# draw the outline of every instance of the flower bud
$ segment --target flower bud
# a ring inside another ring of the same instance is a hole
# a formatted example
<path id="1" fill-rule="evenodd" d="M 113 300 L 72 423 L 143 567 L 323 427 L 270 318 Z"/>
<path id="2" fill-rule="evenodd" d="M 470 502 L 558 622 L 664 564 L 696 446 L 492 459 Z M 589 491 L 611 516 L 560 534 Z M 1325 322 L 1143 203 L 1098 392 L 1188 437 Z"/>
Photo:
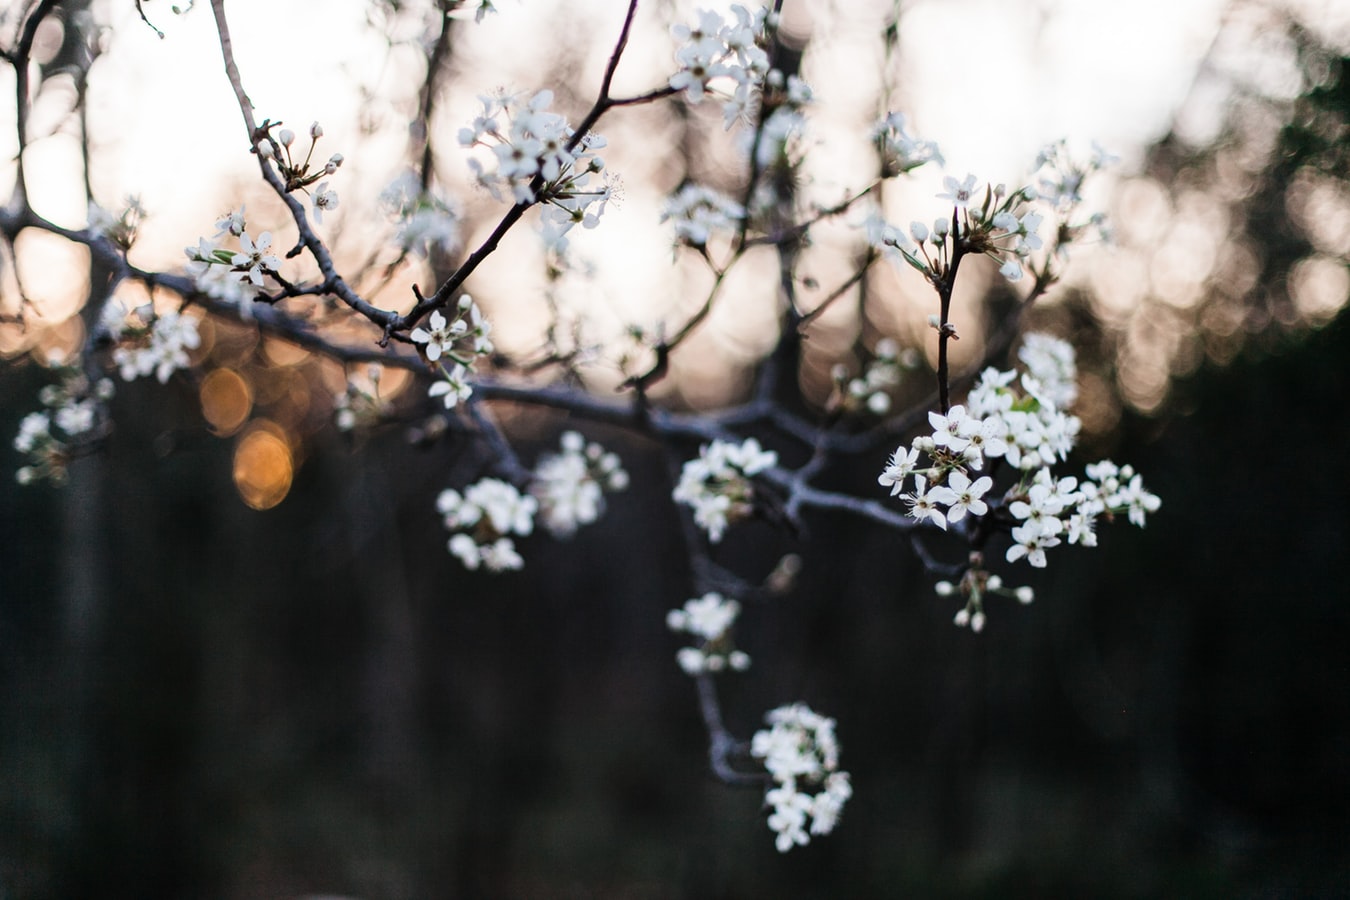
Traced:
<path id="1" fill-rule="evenodd" d="M 312 139 L 316 140 L 322 137 L 324 132 L 320 124 L 316 121 L 310 126 L 310 135 Z"/>
<path id="2" fill-rule="evenodd" d="M 295 139 L 295 134 L 292 130 L 283 128 L 280 131 L 278 136 L 281 144 L 286 147 L 288 147 L 292 145 Z"/>
<path id="3" fill-rule="evenodd" d="M 275 147 L 269 139 L 264 138 L 258 142 L 257 149 L 258 154 L 265 159 L 274 159 L 276 155 Z"/>

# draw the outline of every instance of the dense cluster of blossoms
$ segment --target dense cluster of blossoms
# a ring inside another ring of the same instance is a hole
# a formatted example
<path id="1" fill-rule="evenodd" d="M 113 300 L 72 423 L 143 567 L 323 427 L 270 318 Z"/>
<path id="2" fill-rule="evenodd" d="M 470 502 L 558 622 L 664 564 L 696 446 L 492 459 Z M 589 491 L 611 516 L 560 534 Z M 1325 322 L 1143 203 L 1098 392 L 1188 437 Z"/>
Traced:
<path id="1" fill-rule="evenodd" d="M 483 478 L 460 493 L 452 489 L 443 490 L 437 500 L 437 508 L 443 517 L 444 528 L 454 533 L 448 542 L 448 550 L 471 571 L 482 567 L 492 571 L 516 570 L 523 567 L 523 560 L 517 551 L 510 535 L 528 536 L 533 530 L 537 502 L 533 496 L 519 492 L 512 484 L 493 478 Z"/>
<path id="2" fill-rule="evenodd" d="M 775 784 L 766 794 L 765 801 L 772 809 L 767 822 L 776 835 L 776 847 L 781 852 L 809 843 L 811 835 L 829 834 L 836 825 L 843 807 L 852 794 L 849 773 L 839 770 L 839 748 L 835 733 L 835 721 L 817 714 L 804 705 L 797 704 L 773 709 L 765 718 L 771 727 L 754 733 L 751 743 L 751 754 L 763 761 Z"/>
<path id="3" fill-rule="evenodd" d="M 680 479 L 673 492 L 673 499 L 693 508 L 695 522 L 708 532 L 711 542 L 719 542 L 729 523 L 745 518 L 752 513 L 755 493 L 751 477 L 777 464 L 776 452 L 763 450 L 757 440 L 750 438 L 739 444 L 718 440 L 701 447 L 698 457 L 684 463 Z"/>
<path id="4" fill-rule="evenodd" d="M 698 598 L 688 600 L 681 609 L 670 610 L 666 617 L 666 624 L 672 631 L 687 633 L 698 640 L 698 645 L 681 648 L 677 654 L 677 661 L 682 670 L 690 675 L 719 672 L 728 668 L 742 672 L 750 666 L 750 658 L 745 652 L 735 649 L 732 639 L 731 629 L 741 611 L 739 603 L 716 592 L 709 592 Z"/>
<path id="5" fill-rule="evenodd" d="M 157 314 L 149 304 L 130 311 L 115 297 L 105 304 L 100 319 L 100 325 L 114 343 L 113 358 L 123 380 L 130 381 L 153 373 L 160 383 L 166 383 L 173 372 L 190 367 L 189 351 L 200 346 L 197 317 L 172 310 Z"/>
<path id="6" fill-rule="evenodd" d="M 61 383 L 44 386 L 39 393 L 39 398 L 45 409 L 27 414 L 21 421 L 19 429 L 12 446 L 27 457 L 26 463 L 16 471 L 16 479 L 23 485 L 44 479 L 59 482 L 63 480 L 75 446 L 95 435 L 106 420 L 105 402 L 115 394 L 111 379 L 101 378 L 93 385 L 77 367 L 60 367 Z"/>
<path id="7" fill-rule="evenodd" d="M 217 230 L 211 238 L 200 237 L 196 246 L 185 247 L 184 253 L 189 260 L 185 267 L 188 274 L 193 277 L 196 288 L 205 295 L 236 305 L 245 316 L 251 314 L 251 303 L 265 284 L 265 276 L 277 276 L 282 261 L 272 251 L 273 235 L 264 231 L 255 238 L 247 230 L 245 210 L 242 206 L 218 219 L 215 224 Z M 232 249 L 222 244 L 229 237 L 237 241 L 238 249 Z"/>
<path id="8" fill-rule="evenodd" d="M 1105 461 L 1086 467 L 1086 479 L 1054 476 L 1052 466 L 1066 458 L 1076 441 L 1081 422 L 1062 408 L 1076 398 L 1074 354 L 1070 345 L 1049 335 L 1028 335 L 1019 353 L 1025 373 L 987 368 L 963 405 L 952 406 L 945 414 L 929 412 L 930 433 L 896 449 L 877 481 L 907 503 L 909 516 L 945 528 L 966 518 L 990 517 L 991 524 L 1010 532 L 1012 543 L 1005 554 L 1008 563 L 1024 559 L 1035 568 L 1047 566 L 1046 550 L 1063 543 L 1096 546 L 1095 521 L 1125 512 L 1130 522 L 1141 527 L 1162 502 L 1143 487 L 1142 480 L 1131 468 Z M 974 565 L 975 575 L 960 584 L 968 605 L 958 624 L 982 625 L 980 598 L 989 587 L 982 565 Z M 993 494 L 993 475 L 971 477 L 971 473 L 996 470 L 1001 462 L 1016 472 L 1016 481 L 1001 494 Z M 1018 594 L 1028 603 L 1030 594 Z"/>
<path id="9" fill-rule="evenodd" d="M 679 69 L 668 81 L 670 87 L 685 94 L 691 103 L 699 104 L 707 93 L 714 93 L 723 103 L 723 116 L 728 126 L 745 116 L 752 103 L 755 89 L 762 85 L 770 70 L 770 60 L 764 48 L 766 25 L 772 24 L 773 18 L 766 8 L 750 11 L 738 4 L 731 7 L 733 21 L 727 22 L 717 11 L 701 10 L 695 26 L 678 23 L 672 26 L 671 34 L 680 44 L 675 54 Z"/>
<path id="10" fill-rule="evenodd" d="M 546 89 L 529 96 L 500 93 L 479 97 L 483 111 L 457 135 L 463 147 L 485 146 L 492 150 L 494 164 L 488 165 L 473 157 L 468 162 L 476 180 L 499 201 L 508 196 L 517 204 L 528 204 L 538 201 L 547 204 L 543 223 L 546 242 L 558 251 L 566 248 L 565 234 L 575 223 L 594 228 L 614 193 L 614 185 L 607 181 L 596 182 L 594 177 L 603 171 L 606 163 L 594 152 L 606 146 L 606 140 L 596 133 L 587 133 L 569 149 L 575 133 L 563 116 L 548 111 L 554 95 Z"/>
<path id="11" fill-rule="evenodd" d="M 665 202 L 661 214 L 661 222 L 670 221 L 674 228 L 677 242 L 696 247 L 705 247 L 714 233 L 735 231 L 746 215 L 744 207 L 714 189 L 689 182 Z"/>
<path id="12" fill-rule="evenodd" d="M 599 443 L 589 442 L 577 431 L 566 431 L 560 437 L 561 453 L 545 454 L 536 465 L 529 490 L 538 503 L 540 517 L 544 525 L 555 537 L 566 537 L 574 534 L 578 527 L 596 521 L 604 511 L 604 492 L 625 490 L 630 479 L 617 455 L 606 451 Z"/>
<path id="13" fill-rule="evenodd" d="M 493 345 L 489 337 L 491 326 L 469 294 L 464 294 L 459 299 L 449 319 L 439 310 L 432 311 L 425 324 L 416 328 L 410 333 L 411 340 L 415 343 L 440 377 L 433 382 L 428 391 L 430 397 L 440 397 L 445 408 L 449 410 L 472 395 L 471 372 L 476 358 L 493 353 Z"/>

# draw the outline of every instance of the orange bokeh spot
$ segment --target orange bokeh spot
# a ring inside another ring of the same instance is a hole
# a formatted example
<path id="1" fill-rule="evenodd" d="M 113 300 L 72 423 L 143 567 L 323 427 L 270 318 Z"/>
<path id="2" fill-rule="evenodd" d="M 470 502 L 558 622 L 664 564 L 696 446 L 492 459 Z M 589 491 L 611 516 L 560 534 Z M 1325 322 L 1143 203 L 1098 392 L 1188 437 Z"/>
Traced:
<path id="1" fill-rule="evenodd" d="M 264 419 L 253 422 L 237 444 L 234 457 L 233 476 L 236 488 L 245 504 L 254 509 L 263 510 L 274 507 L 286 497 L 292 483 L 294 464 L 290 446 L 284 431 L 274 423 Z"/>
<path id="2" fill-rule="evenodd" d="M 199 395 L 202 412 L 213 432 L 220 436 L 229 436 L 240 429 L 250 414 L 253 402 L 252 391 L 247 381 L 233 369 L 221 368 L 213 371 L 204 378 L 199 391 Z"/>

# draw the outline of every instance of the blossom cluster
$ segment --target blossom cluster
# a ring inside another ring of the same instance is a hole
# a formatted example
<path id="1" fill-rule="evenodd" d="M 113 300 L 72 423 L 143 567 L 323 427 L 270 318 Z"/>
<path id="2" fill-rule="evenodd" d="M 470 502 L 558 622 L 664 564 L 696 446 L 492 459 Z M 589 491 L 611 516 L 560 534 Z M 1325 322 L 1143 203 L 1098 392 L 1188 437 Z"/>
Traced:
<path id="1" fill-rule="evenodd" d="M 256 148 L 259 155 L 275 164 L 283 181 L 286 193 L 300 190 L 310 194 L 309 188 L 319 182 L 310 197 L 312 210 L 316 223 L 322 224 L 323 212 L 338 208 L 339 199 L 335 191 L 328 188 L 329 182 L 320 181 L 323 177 L 334 175 L 345 160 L 341 153 L 335 153 L 322 165 L 311 171 L 310 165 L 318 142 L 324 135 L 323 127 L 316 121 L 309 128 L 310 146 L 303 159 L 291 152 L 296 139 L 294 131 L 277 123 L 264 122 L 263 129 L 268 134 L 258 140 Z"/>
<path id="2" fill-rule="evenodd" d="M 1062 141 L 1041 150 L 1033 167 L 1037 184 L 1009 191 L 1005 184 L 988 185 L 969 172 L 963 179 L 944 175 L 943 190 L 935 196 L 946 203 L 953 212 L 937 217 L 930 226 L 922 221 L 913 221 L 907 231 L 874 213 L 859 222 L 869 246 L 885 257 L 905 261 L 934 283 L 949 277 L 959 244 L 960 252 L 985 255 L 999 264 L 999 272 L 1010 281 L 1020 281 L 1033 255 L 1046 246 L 1038 231 L 1048 215 L 1055 219 L 1055 255 L 1066 255 L 1069 244 L 1090 228 L 1108 237 L 1104 218 L 1095 214 L 1085 222 L 1074 222 L 1071 217 L 1082 199 L 1081 188 L 1087 177 L 1115 160 L 1096 146 L 1088 164 L 1075 163 Z M 881 152 L 884 171 L 891 176 L 941 158 L 936 145 L 910 135 L 904 115 L 891 112 L 872 130 Z"/>
<path id="3" fill-rule="evenodd" d="M 553 99 L 552 91 L 542 90 L 528 96 L 501 92 L 479 97 L 483 111 L 458 133 L 459 144 L 467 148 L 482 146 L 493 151 L 491 166 L 474 157 L 468 162 L 476 180 L 499 201 L 508 195 L 517 204 L 529 204 L 538 201 L 548 204 L 544 221 L 545 235 L 549 245 L 559 250 L 565 247 L 565 234 L 575 223 L 594 228 L 615 190 L 608 181 L 595 183 L 592 177 L 604 170 L 605 161 L 594 152 L 606 146 L 605 138 L 589 132 L 570 148 L 575 133 L 564 116 L 548 111 Z"/>
<path id="4" fill-rule="evenodd" d="M 966 518 L 992 516 L 992 522 L 1009 531 L 1013 542 L 1005 553 L 1008 563 L 1024 559 L 1034 567 L 1046 567 L 1046 550 L 1064 543 L 1096 546 L 1096 519 L 1126 512 L 1130 522 L 1141 527 L 1162 502 L 1143 487 L 1142 478 L 1130 468 L 1105 461 L 1087 467 L 1085 479 L 1055 476 L 1051 470 L 1074 447 L 1081 422 L 1061 408 L 1076 398 L 1074 355 L 1071 345 L 1047 335 L 1028 335 L 1019 354 L 1025 373 L 987 368 L 963 405 L 952 406 L 946 413 L 929 412 L 930 433 L 896 449 L 877 481 L 907 503 L 909 516 L 945 528 Z M 993 475 L 971 478 L 971 472 L 995 471 L 1001 462 L 1017 472 L 1016 481 L 1000 496 L 993 493 Z M 963 582 L 963 591 L 969 599 L 973 585 Z M 913 490 L 904 490 L 913 478 Z"/>
<path id="5" fill-rule="evenodd" d="M 936 196 L 950 204 L 954 212 L 953 216 L 936 218 L 931 231 L 921 222 L 911 223 L 911 234 L 930 271 L 941 275 L 952 256 L 949 238 L 959 239 L 966 251 L 984 254 L 1000 264 L 999 273 L 1010 281 L 1022 279 L 1025 260 L 1034 252 L 1041 249 L 1044 243 L 1037 231 L 1045 217 L 1028 204 L 1037 197 L 1031 187 L 1010 191 L 1002 184 L 992 186 L 978 181 L 976 175 L 968 174 L 960 181 L 952 176 L 944 176 L 944 191 Z M 953 234 L 953 226 L 960 228 L 959 234 Z"/>
<path id="6" fill-rule="evenodd" d="M 462 495 L 451 488 L 442 491 L 437 500 L 437 509 L 443 517 L 444 528 L 454 533 L 448 542 L 448 550 L 471 571 L 483 567 L 490 571 L 516 570 L 523 568 L 523 560 L 517 551 L 510 535 L 527 536 L 532 533 L 537 505 L 535 497 L 519 492 L 512 484 L 493 478 L 484 478 L 466 488 Z"/>
<path id="7" fill-rule="evenodd" d="M 944 176 L 944 191 L 936 197 L 951 203 L 957 217 L 942 216 L 935 219 L 931 228 L 922 221 L 913 221 L 907 232 L 874 212 L 859 223 L 868 245 L 883 257 L 904 261 L 932 280 L 945 278 L 953 256 L 953 221 L 959 230 L 957 237 L 966 252 L 982 253 L 1000 263 L 999 273 L 1012 282 L 1021 280 L 1026 259 L 1045 244 L 1036 232 L 1045 218 L 1027 204 L 1036 196 L 1032 189 L 1025 188 L 1009 193 L 1004 185 L 991 186 L 978 184 L 973 174 L 960 181 L 951 176 Z"/>
<path id="8" fill-rule="evenodd" d="M 873 356 L 859 376 L 850 376 L 847 367 L 841 363 L 835 366 L 832 373 L 836 391 L 832 406 L 846 413 L 857 413 L 865 410 L 875 416 L 884 416 L 890 411 L 892 400 L 890 392 L 900 384 L 905 372 L 917 368 L 919 357 L 912 347 L 902 351 L 897 342 L 888 337 L 877 342 Z"/>
<path id="9" fill-rule="evenodd" d="M 115 297 L 105 304 L 100 317 L 100 324 L 114 344 L 113 359 L 124 381 L 130 381 L 153 373 L 160 383 L 166 383 L 173 372 L 190 367 L 189 351 L 200 346 L 197 317 L 174 310 L 158 313 L 148 304 L 130 311 Z"/>
<path id="10" fill-rule="evenodd" d="M 13 448 L 27 457 L 27 463 L 16 471 L 16 478 L 22 485 L 45 479 L 58 483 L 65 479 L 67 464 L 73 455 L 73 446 L 97 432 L 106 415 L 105 402 L 113 396 L 114 386 L 110 379 L 102 378 L 92 385 L 80 369 L 70 366 L 61 368 L 62 382 L 41 388 L 39 398 L 45 409 L 30 413 L 21 420 L 19 430 L 13 442 Z"/>
<path id="11" fill-rule="evenodd" d="M 460 297 L 449 319 L 439 310 L 432 311 L 425 325 L 413 329 L 409 336 L 440 376 L 429 388 L 428 393 L 430 397 L 440 397 L 445 408 L 449 410 L 472 395 L 471 370 L 476 358 L 493 353 L 493 345 L 489 337 L 491 325 L 468 293 Z"/>
<path id="12" fill-rule="evenodd" d="M 672 494 L 674 500 L 693 508 L 695 523 L 707 531 L 711 542 L 719 542 L 729 523 L 745 518 L 753 512 L 755 491 L 750 478 L 777 464 L 776 452 L 763 450 L 756 439 L 750 438 L 739 444 L 718 440 L 702 446 L 698 457 L 684 463 L 679 481 Z"/>
<path id="13" fill-rule="evenodd" d="M 216 233 L 210 238 L 200 237 L 196 246 L 185 247 L 184 253 L 189 260 L 185 268 L 199 291 L 206 295 L 238 306 L 242 315 L 250 315 L 252 301 L 265 283 L 265 276 L 277 276 L 282 261 L 272 251 L 273 235 L 265 231 L 253 238 L 247 230 L 245 207 L 241 206 L 216 220 Z M 237 239 L 238 249 L 231 249 L 222 243 L 228 238 Z"/>
<path id="14" fill-rule="evenodd" d="M 606 451 L 599 443 L 589 442 L 577 431 L 566 431 L 560 437 L 561 452 L 546 454 L 537 463 L 529 489 L 538 504 L 540 516 L 544 525 L 555 537 L 566 537 L 574 534 L 578 527 L 596 521 L 604 511 L 604 492 L 625 490 L 630 479 L 617 455 Z"/>
<path id="15" fill-rule="evenodd" d="M 707 93 L 715 93 L 722 100 L 724 120 L 727 126 L 746 116 L 753 101 L 753 90 L 762 84 L 769 72 L 770 60 L 763 46 L 766 25 L 772 24 L 772 18 L 765 8 L 748 11 L 744 6 L 737 4 L 731 7 L 733 21 L 727 22 L 717 11 L 701 10 L 695 26 L 678 23 L 672 26 L 671 34 L 680 44 L 675 54 L 679 70 L 668 79 L 670 88 L 684 93 L 691 103 L 699 104 Z M 726 88 L 714 87 L 714 82 L 725 82 Z"/>
<path id="16" fill-rule="evenodd" d="M 705 247 L 714 232 L 734 231 L 746 216 L 744 207 L 714 189 L 688 182 L 674 195 L 667 199 L 661 212 L 660 221 L 671 221 L 675 231 L 677 242 L 696 247 Z"/>
<path id="17" fill-rule="evenodd" d="M 776 833 L 775 844 L 780 853 L 810 842 L 810 836 L 828 834 L 835 828 L 844 805 L 852 794 L 849 773 L 839 770 L 839 748 L 835 733 L 835 721 L 817 714 L 801 703 L 772 709 L 765 718 L 771 727 L 755 732 L 751 742 L 751 754 L 763 761 L 776 786 L 766 792 L 766 803 L 773 808 L 768 818 L 769 827 Z"/>
<path id="18" fill-rule="evenodd" d="M 688 600 L 681 609 L 669 610 L 665 622 L 672 631 L 687 633 L 698 640 L 698 645 L 681 648 L 676 657 L 680 668 L 689 675 L 720 672 L 727 668 L 742 672 L 750 666 L 750 657 L 745 652 L 735 649 L 731 635 L 731 629 L 740 611 L 739 603 L 716 592 L 708 592 L 700 598 Z"/>

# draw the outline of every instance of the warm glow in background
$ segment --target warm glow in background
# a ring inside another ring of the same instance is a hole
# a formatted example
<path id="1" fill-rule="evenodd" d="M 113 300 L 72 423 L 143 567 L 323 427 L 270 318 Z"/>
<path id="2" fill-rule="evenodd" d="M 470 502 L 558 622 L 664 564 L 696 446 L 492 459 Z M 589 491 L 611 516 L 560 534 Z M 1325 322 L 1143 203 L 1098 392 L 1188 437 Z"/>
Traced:
<path id="1" fill-rule="evenodd" d="M 1172 376 L 1235 353 L 1250 322 L 1200 302 L 1209 283 L 1222 280 L 1240 300 L 1251 279 L 1249 252 L 1229 244 L 1222 199 L 1135 176 L 1146 147 L 1173 127 L 1198 145 L 1214 137 L 1225 97 L 1215 71 L 1242 72 L 1276 95 L 1297 89 L 1296 75 L 1256 24 L 1223 28 L 1225 0 L 1094 2 L 1087 0 L 921 0 L 903 4 L 898 58 L 882 61 L 878 36 L 888 4 L 864 0 L 787 2 L 782 26 L 789 39 L 811 36 L 801 70 L 816 92 L 802 196 L 829 204 L 867 184 L 875 167 L 866 137 L 867 126 L 888 109 L 906 110 L 917 133 L 940 142 L 951 175 L 1020 185 L 1038 148 L 1059 136 L 1084 155 L 1093 139 L 1123 159 L 1116 175 L 1089 195 L 1089 205 L 1111 205 L 1120 245 L 1076 250 L 1070 281 L 1090 288 L 1098 315 L 1125 336 L 1115 391 L 1088 375 L 1081 412 L 1089 428 L 1115 421 L 1117 396 L 1145 413 L 1163 403 Z M 97 3 L 95 18 L 109 27 L 87 91 L 94 200 L 115 213 L 135 193 L 149 214 L 130 259 L 146 269 L 179 269 L 183 252 L 224 212 L 245 203 L 251 233 L 272 230 L 282 250 L 295 235 L 281 204 L 262 187 L 223 68 L 209 4 L 175 17 L 158 1 L 145 8 L 166 39 L 141 24 L 131 3 Z M 351 280 L 385 306 L 407 308 L 413 283 L 432 289 L 430 271 L 406 265 L 379 289 L 370 274 L 394 257 L 377 194 L 407 166 L 408 132 L 425 66 L 424 11 L 412 4 L 392 20 L 363 0 L 314 3 L 233 0 L 227 5 L 238 64 L 259 119 L 282 120 L 301 135 L 315 119 L 326 128 L 316 158 L 342 151 L 348 162 L 331 180 L 342 206 L 320 229 Z M 711 277 L 687 254 L 672 265 L 671 232 L 658 222 L 661 203 L 686 174 L 673 164 L 674 123 L 668 104 L 612 111 L 600 124 L 608 167 L 623 177 L 623 196 L 594 232 L 574 231 L 575 269 L 553 284 L 546 279 L 533 211 L 466 285 L 492 317 L 498 348 L 519 358 L 540 346 L 550 303 L 581 327 L 582 342 L 602 347 L 590 377 L 601 390 L 618 383 L 627 329 L 674 330 L 701 304 Z M 462 247 L 474 248 L 505 209 L 469 183 L 466 155 L 453 136 L 477 111 L 476 95 L 499 87 L 555 90 L 554 106 L 576 121 L 594 97 L 623 12 L 617 0 L 549 4 L 502 0 L 499 15 L 459 23 L 433 129 L 438 187 L 466 213 Z M 238 435 L 237 463 L 290 473 L 290 448 L 311 425 L 314 397 L 341 389 L 347 373 L 273 340 L 261 346 L 248 328 L 211 325 L 200 352 L 221 368 L 199 386 L 206 420 L 219 435 Z M 694 407 L 725 403 L 742 391 L 751 365 L 774 345 L 777 326 L 776 258 L 768 250 L 741 261 L 710 318 L 673 362 L 673 376 L 661 387 Z M 19 238 L 17 274 L 39 313 L 25 330 L 0 324 L 0 354 L 68 355 L 80 345 L 87 252 L 55 236 L 30 231 Z M 818 321 L 808 337 L 805 385 L 885 334 L 925 346 L 933 296 L 915 273 L 877 266 L 865 309 L 845 298 Z M 86 214 L 75 91 L 48 85 L 33 111 L 26 162 L 34 209 L 62 226 L 83 228 Z M 1325 323 L 1345 304 L 1350 278 L 1340 261 L 1350 250 L 1350 200 L 1339 183 L 1308 180 L 1296 197 L 1320 254 L 1295 270 L 1286 322 Z M 673 69 L 669 21 L 693 20 L 697 3 L 643 4 L 614 88 L 620 96 L 662 85 Z M 823 294 L 850 275 L 858 234 L 840 222 L 820 227 L 800 267 Z M 690 177 L 737 190 L 743 150 L 733 137 L 722 136 L 715 102 L 694 110 L 708 152 Z M 953 347 L 958 367 L 981 354 L 981 304 L 995 274 L 989 266 L 967 270 L 953 310 L 964 339 Z M 887 218 L 902 223 L 944 214 L 936 195 L 943 172 L 933 167 L 886 189 Z M 1345 4 L 1308 2 L 1329 31 L 1346 26 Z M 243 491 L 262 506 L 285 479 L 269 475 Z M 304 258 L 286 262 L 286 277 L 302 281 L 314 272 Z M 17 304 L 17 282 L 6 274 L 0 302 L 7 311 Z M 53 19 L 37 47 L 59 47 L 59 26 Z M 14 155 L 14 137 L 0 135 L 0 158 Z M 0 166 L 0 191 L 8 192 L 15 168 Z M 269 428 L 244 427 L 255 412 L 268 416 Z"/>

